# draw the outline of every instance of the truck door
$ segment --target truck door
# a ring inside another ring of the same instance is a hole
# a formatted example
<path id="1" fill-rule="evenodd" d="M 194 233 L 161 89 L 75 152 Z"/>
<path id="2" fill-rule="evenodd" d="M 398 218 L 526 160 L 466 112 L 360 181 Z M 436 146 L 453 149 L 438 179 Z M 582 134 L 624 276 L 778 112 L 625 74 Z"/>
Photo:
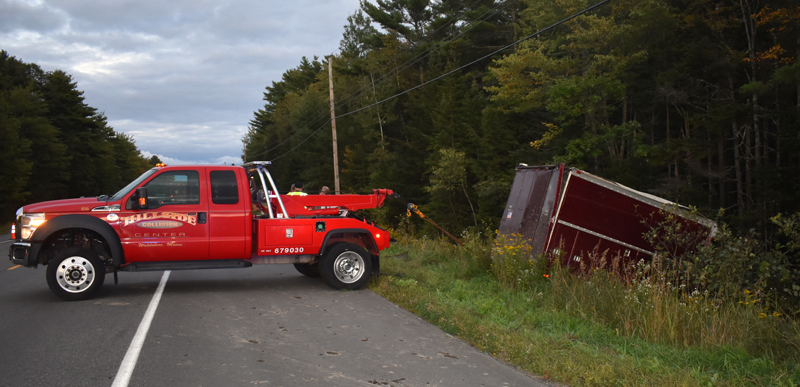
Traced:
<path id="1" fill-rule="evenodd" d="M 210 231 L 210 259 L 249 258 L 251 254 L 250 237 L 251 233 L 250 200 L 244 200 L 242 193 L 249 193 L 249 188 L 246 184 L 247 178 L 243 169 L 237 177 L 237 171 L 228 169 L 215 169 L 215 167 L 207 167 L 209 196 L 208 226 Z"/>
<path id="2" fill-rule="evenodd" d="M 132 199 L 128 197 L 120 214 L 120 233 L 125 256 L 127 262 L 189 260 L 201 260 L 209 258 L 209 230 L 207 222 L 208 201 L 206 189 L 201 189 L 200 175 L 205 172 L 203 167 L 196 170 L 169 170 L 158 174 L 142 186 L 147 188 L 147 209 L 134 210 L 130 203 Z"/>

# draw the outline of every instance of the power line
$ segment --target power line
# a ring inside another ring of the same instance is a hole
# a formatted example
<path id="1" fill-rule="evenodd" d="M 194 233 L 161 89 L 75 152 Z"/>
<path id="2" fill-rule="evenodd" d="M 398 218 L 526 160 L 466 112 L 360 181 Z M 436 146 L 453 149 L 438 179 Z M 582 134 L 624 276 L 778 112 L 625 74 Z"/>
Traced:
<path id="1" fill-rule="evenodd" d="M 420 53 L 403 63 L 401 66 L 406 64 L 415 58 L 430 51 L 431 52 L 409 65 L 400 70 L 395 71 L 393 74 L 382 76 L 379 80 L 378 86 L 394 76 L 398 75 L 414 64 L 428 56 L 432 53 L 450 43 L 487 19 L 486 15 L 502 5 L 502 2 L 471 22 L 478 21 L 478 23 L 473 23 L 471 27 L 455 36 L 445 37 L 430 48 Z M 420 42 L 420 44 L 432 38 L 437 32 L 446 27 L 476 5 L 483 0 L 477 0 L 475 3 L 465 8 L 450 19 Z M 251 157 L 259 157 L 279 148 L 301 133 L 300 132 L 290 133 L 295 130 L 290 130 L 287 138 L 275 145 Z M 344 97 L 347 101 L 336 103 L 337 108 L 344 105 L 359 97 L 371 87 L 366 86 Z M 297 125 L 298 129 L 304 127 L 322 118 L 324 112 L 321 111 Z M 403 54 L 399 54 L 391 60 L 377 71 L 381 70 L 398 59 Z M 504 9 L 519 0 L 509 0 L 500 10 Z M 359 86 L 354 86 L 343 93 L 345 94 Z M 491 16 L 493 16 L 500 11 L 496 11 Z M 319 129 L 313 132 L 319 132 Z M 445 42 L 448 38 L 450 40 Z M 301 142 L 305 142 L 307 139 Z"/>
<path id="2" fill-rule="evenodd" d="M 450 43 L 456 40 L 478 26 L 486 20 L 502 11 L 509 6 L 517 2 L 519 0 L 510 0 L 504 4 L 502 3 L 498 4 L 493 8 L 489 10 L 468 24 L 461 28 L 461 31 L 454 36 L 444 38 L 429 48 L 419 53 L 399 66 L 406 66 L 401 69 L 397 69 L 392 73 L 382 75 L 372 87 L 379 86 L 424 59 L 436 52 Z M 362 95 L 366 91 L 367 87 L 366 86 L 344 98 L 351 98 L 339 104 L 346 104 Z M 388 64 L 380 68 L 385 68 Z"/>
<path id="3" fill-rule="evenodd" d="M 315 135 L 321 130 L 326 127 L 328 123 L 332 121 L 332 119 L 328 119 L 325 123 L 313 132 L 307 137 L 295 146 L 288 151 L 276 157 L 269 161 L 274 161 L 290 153 L 296 149 L 308 140 Z"/>
<path id="4" fill-rule="evenodd" d="M 293 133 L 289 134 L 287 138 L 275 145 L 255 155 L 250 156 L 256 158 L 266 154 L 273 150 L 280 148 L 281 146 L 290 141 L 296 136 L 300 134 L 299 130 Z M 307 119 L 296 126 L 299 128 L 305 127 L 315 122 L 324 116 L 325 111 L 319 111 L 311 118 Z M 329 119 L 325 124 L 331 120 Z"/>
<path id="5" fill-rule="evenodd" d="M 453 21 L 458 19 L 458 18 L 469 10 L 483 0 L 478 0 L 468 7 L 463 8 L 463 10 L 455 15 L 444 23 L 442 26 L 435 30 L 427 36 L 421 41 L 418 43 L 423 43 L 431 39 L 438 32 L 442 29 L 450 25 Z M 413 49 L 413 47 L 402 51 L 404 52 L 398 54 L 381 67 L 374 72 L 379 72 L 400 58 L 400 56 Z M 357 86 L 353 86 L 344 91 L 343 94 L 347 94 L 347 99 L 354 94 L 360 92 L 361 90 L 348 94 L 353 89 L 357 88 Z"/>
<path id="6" fill-rule="evenodd" d="M 570 16 L 554 24 L 514 42 L 493 52 L 462 66 L 423 83 L 414 87 L 377 102 L 335 117 L 337 118 L 344 117 L 380 104 L 408 93 L 463 69 L 512 47 L 524 41 L 539 35 L 579 16 L 589 12 L 611 1 L 612 0 L 605 0 Z"/>
<path id="7" fill-rule="evenodd" d="M 367 109 L 396 98 L 427 85 L 472 65 L 497 54 L 522 42 L 537 36 L 586 13 L 590 12 L 597 8 L 610 2 L 612 0 L 604 0 L 545 28 L 518 40 L 471 62 L 432 79 L 421 84 L 369 105 L 363 107 L 337 116 L 334 118 L 341 118 Z M 329 121 L 313 132 L 306 138 L 288 151 L 272 159 L 272 161 L 276 160 L 292 152 L 326 126 Z"/>
<path id="8" fill-rule="evenodd" d="M 455 36 L 447 37 L 441 40 L 437 44 L 409 59 L 400 66 L 408 64 L 408 65 L 396 71 L 392 74 L 385 75 L 378 79 L 378 83 L 373 85 L 372 87 L 379 86 L 412 66 L 465 34 L 473 29 L 492 16 L 493 16 L 502 11 L 509 6 L 517 2 L 519 0 L 511 0 L 507 2 L 498 4 L 474 20 L 473 23 L 468 24 L 469 28 L 464 29 Z M 345 97 L 350 99 L 336 104 L 337 107 L 344 105 L 359 97 L 371 87 L 362 87 L 361 89 Z M 295 135 L 291 135 L 285 140 L 258 155 L 264 154 L 279 147 L 292 139 Z M 466 12 L 466 7 L 464 11 L 450 19 L 446 24 L 439 28 L 427 38 L 423 42 L 429 38 L 459 16 Z M 312 122 L 322 115 L 321 111 L 315 117 L 315 118 L 306 122 Z M 424 54 L 425 55 L 411 63 L 411 61 Z M 314 131 L 312 135 L 317 133 L 321 128 Z M 390 63 L 399 57 L 399 55 L 391 60 Z M 480 1 L 480 0 L 472 4 L 472 7 Z M 301 142 L 301 144 L 309 139 L 307 138 Z M 305 126 L 304 122 L 299 126 Z M 386 67 L 388 63 L 381 68 L 381 69 Z M 296 145 L 292 150 L 296 148 Z M 354 89 L 352 88 L 347 91 Z"/>

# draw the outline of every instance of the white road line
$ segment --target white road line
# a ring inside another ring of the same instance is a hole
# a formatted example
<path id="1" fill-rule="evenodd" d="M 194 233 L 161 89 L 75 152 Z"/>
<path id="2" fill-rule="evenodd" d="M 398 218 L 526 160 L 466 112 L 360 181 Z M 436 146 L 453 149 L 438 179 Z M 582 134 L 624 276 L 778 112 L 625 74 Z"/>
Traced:
<path id="1" fill-rule="evenodd" d="M 157 308 L 170 273 L 170 271 L 165 271 L 158 287 L 148 307 L 135 335 L 121 364 L 112 386 L 113 387 L 127 387 L 136 364 L 146 336 Z"/>

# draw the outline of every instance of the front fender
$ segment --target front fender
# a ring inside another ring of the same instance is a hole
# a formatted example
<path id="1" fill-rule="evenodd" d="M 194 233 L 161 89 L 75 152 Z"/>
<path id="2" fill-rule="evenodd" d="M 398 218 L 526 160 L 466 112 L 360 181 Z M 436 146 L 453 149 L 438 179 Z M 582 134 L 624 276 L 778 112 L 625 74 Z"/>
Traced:
<path id="1" fill-rule="evenodd" d="M 48 220 L 41 226 L 37 229 L 31 237 L 31 255 L 28 262 L 38 262 L 40 252 L 43 244 L 52 236 L 60 231 L 68 229 L 84 229 L 92 231 L 101 236 L 106 242 L 108 246 L 114 266 L 117 267 L 124 262 L 124 257 L 120 239 L 116 231 L 106 222 L 93 216 L 77 214 L 71 215 L 63 215 Z"/>

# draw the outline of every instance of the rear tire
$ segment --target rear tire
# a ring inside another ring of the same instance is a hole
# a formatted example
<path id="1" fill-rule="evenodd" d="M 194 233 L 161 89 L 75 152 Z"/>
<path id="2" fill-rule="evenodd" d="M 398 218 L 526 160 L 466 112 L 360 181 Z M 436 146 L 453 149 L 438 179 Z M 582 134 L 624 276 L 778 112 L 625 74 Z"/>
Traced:
<path id="1" fill-rule="evenodd" d="M 308 277 L 315 278 L 320 277 L 320 271 L 318 262 L 308 264 L 298 263 L 294 263 L 294 266 L 298 272 Z"/>
<path id="2" fill-rule="evenodd" d="M 102 286 L 105 276 L 105 267 L 97 254 L 83 247 L 70 247 L 56 254 L 49 262 L 46 273 L 48 284 L 52 292 L 62 299 L 69 301 L 84 300 L 92 297 L 97 290 Z"/>
<path id="3" fill-rule="evenodd" d="M 372 259 L 368 252 L 361 246 L 350 243 L 341 243 L 331 246 L 321 260 L 319 268 L 321 276 L 329 285 L 337 289 L 358 289 L 363 287 L 368 282 L 372 275 Z"/>

